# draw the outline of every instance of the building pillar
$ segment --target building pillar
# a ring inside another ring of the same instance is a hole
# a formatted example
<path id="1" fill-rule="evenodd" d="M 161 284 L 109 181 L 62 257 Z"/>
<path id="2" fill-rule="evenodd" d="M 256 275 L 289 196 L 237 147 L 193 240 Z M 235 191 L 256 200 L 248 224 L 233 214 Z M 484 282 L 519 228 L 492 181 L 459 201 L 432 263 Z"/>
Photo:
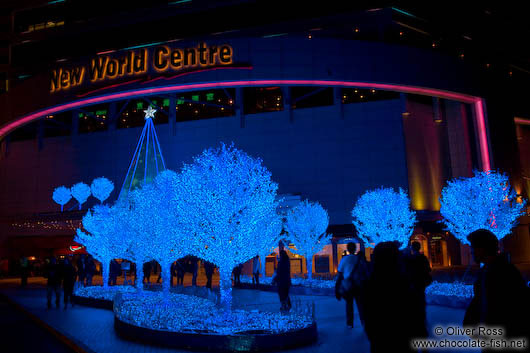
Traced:
<path id="1" fill-rule="evenodd" d="M 239 87 L 236 88 L 235 101 L 235 112 L 236 118 L 240 120 L 240 127 L 243 128 L 245 127 L 244 103 L 243 90 L 243 88 Z"/>
<path id="2" fill-rule="evenodd" d="M 71 123 L 71 135 L 73 136 L 77 136 L 79 133 L 79 113 L 81 113 L 77 110 L 73 110 L 71 113 L 72 122 Z"/>
<path id="3" fill-rule="evenodd" d="M 283 103 L 284 111 L 286 111 L 289 117 L 289 122 L 293 123 L 294 122 L 293 111 L 291 105 L 291 91 L 289 86 L 282 86 Z"/>
<path id="4" fill-rule="evenodd" d="M 108 123 L 107 130 L 111 133 L 117 129 L 117 122 L 119 118 L 117 115 L 117 103 L 115 102 L 111 102 L 110 104 L 109 102 L 108 119 Z"/>
<path id="5" fill-rule="evenodd" d="M 340 87 L 333 87 L 333 102 L 334 106 L 338 107 L 340 119 L 344 119 L 344 105 L 342 102 L 342 88 Z"/>
<path id="6" fill-rule="evenodd" d="M 38 151 L 41 151 L 43 148 L 44 130 L 44 120 L 41 118 L 42 119 L 38 120 L 37 127 L 37 141 Z"/>
<path id="7" fill-rule="evenodd" d="M 176 136 L 176 104 L 177 100 L 175 95 L 171 95 L 169 99 L 169 113 L 168 115 L 169 129 L 171 136 Z"/>

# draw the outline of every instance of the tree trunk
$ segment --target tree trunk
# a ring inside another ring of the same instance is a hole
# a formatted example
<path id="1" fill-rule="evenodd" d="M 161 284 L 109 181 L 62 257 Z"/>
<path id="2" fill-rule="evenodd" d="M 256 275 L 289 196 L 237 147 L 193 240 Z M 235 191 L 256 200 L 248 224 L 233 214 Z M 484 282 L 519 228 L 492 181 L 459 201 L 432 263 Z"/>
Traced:
<path id="1" fill-rule="evenodd" d="M 102 270 L 101 268 L 102 273 L 103 283 L 103 288 L 108 288 L 109 276 L 110 260 L 106 259 L 105 259 L 101 262 L 102 266 Z"/>
<path id="2" fill-rule="evenodd" d="M 166 262 L 162 262 L 161 265 L 162 285 L 164 296 L 166 296 L 169 294 L 170 290 L 171 266 Z"/>
<path id="3" fill-rule="evenodd" d="M 231 278 L 232 272 L 231 270 L 221 269 L 220 267 L 219 271 L 220 275 L 220 293 L 221 307 L 227 311 L 231 311 L 232 301 L 232 282 Z"/>
<path id="4" fill-rule="evenodd" d="M 307 268 L 308 279 L 312 279 L 312 256 L 310 255 L 308 256 L 306 256 L 306 260 Z"/>
<path id="5" fill-rule="evenodd" d="M 143 260 L 139 260 L 136 264 L 136 278 L 135 287 L 138 289 L 143 290 L 143 279 L 144 275 L 143 266 L 144 263 Z"/>
<path id="6" fill-rule="evenodd" d="M 64 205 L 61 205 L 61 212 L 63 212 L 63 209 Z"/>

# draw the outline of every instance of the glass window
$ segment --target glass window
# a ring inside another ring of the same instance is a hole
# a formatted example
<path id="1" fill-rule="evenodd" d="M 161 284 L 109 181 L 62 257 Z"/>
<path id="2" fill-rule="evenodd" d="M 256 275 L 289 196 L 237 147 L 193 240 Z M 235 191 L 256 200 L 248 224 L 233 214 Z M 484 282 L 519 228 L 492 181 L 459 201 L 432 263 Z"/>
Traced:
<path id="1" fill-rule="evenodd" d="M 400 99 L 400 92 L 387 91 L 372 89 L 345 88 L 344 88 L 342 90 L 342 104 L 359 103 L 372 101 Z"/>
<path id="2" fill-rule="evenodd" d="M 71 134 L 72 125 L 72 113 L 69 111 L 58 114 L 52 115 L 47 116 L 43 121 L 44 125 L 44 136 L 46 137 L 63 136 L 67 136 Z"/>
<path id="3" fill-rule="evenodd" d="M 107 130 L 109 117 L 108 114 L 108 104 L 102 104 L 88 107 L 82 112 L 78 113 L 79 125 L 79 133 L 87 133 L 92 132 L 103 131 Z"/>
<path id="4" fill-rule="evenodd" d="M 137 100 L 131 100 L 123 110 L 122 110 L 120 115 L 117 119 L 117 128 L 123 128 L 142 127 L 145 123 L 145 113 L 142 111 L 148 109 L 148 103 L 141 99 Z M 118 111 L 122 109 L 123 102 L 118 103 L 116 108 Z M 161 113 L 156 111 L 154 123 L 158 118 Z"/>
<path id="5" fill-rule="evenodd" d="M 248 87 L 243 89 L 244 109 L 244 114 L 250 114 L 266 112 L 279 111 L 283 110 L 283 94 L 280 87 Z"/>
<path id="6" fill-rule="evenodd" d="M 332 105 L 333 103 L 333 87 L 303 87 L 295 86 L 291 88 L 291 104 L 293 109 L 302 108 L 308 108 L 312 107 Z"/>
<path id="7" fill-rule="evenodd" d="M 181 93 L 176 95 L 176 121 L 185 121 L 212 118 L 235 115 L 235 89 L 219 89 L 215 90 L 210 90 Z"/>

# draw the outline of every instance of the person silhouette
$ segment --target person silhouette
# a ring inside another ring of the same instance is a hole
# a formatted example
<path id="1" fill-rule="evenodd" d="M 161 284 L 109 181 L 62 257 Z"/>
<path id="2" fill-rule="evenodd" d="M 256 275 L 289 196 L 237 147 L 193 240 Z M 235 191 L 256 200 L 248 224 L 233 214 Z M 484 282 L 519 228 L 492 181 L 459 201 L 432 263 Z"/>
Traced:
<path id="1" fill-rule="evenodd" d="M 428 333 L 426 327 L 426 310 L 425 289 L 432 281 L 430 264 L 426 256 L 420 252 L 421 245 L 418 241 L 411 242 L 410 253 L 404 255 L 405 269 L 411 283 L 412 294 L 415 299 L 414 301 L 415 305 L 414 310 L 417 310 L 417 314 L 422 316 L 422 324 L 417 327 L 416 337 L 428 337 Z"/>
<path id="2" fill-rule="evenodd" d="M 483 265 L 474 284 L 474 296 L 466 311 L 463 323 L 464 326 L 481 326 L 502 328 L 505 338 L 526 338 L 527 348 L 529 343 L 530 327 L 529 291 L 518 269 L 508 261 L 506 257 L 499 253 L 497 237 L 487 229 L 480 229 L 470 233 L 467 237 L 471 245 L 472 253 L 475 262 Z"/>
<path id="3" fill-rule="evenodd" d="M 336 285 L 336 296 L 338 300 L 344 297 L 346 304 L 346 319 L 348 327 L 353 328 L 354 318 L 354 310 L 353 305 L 354 299 L 356 300 L 361 322 L 364 323 L 363 307 L 362 300 L 363 282 L 367 275 L 367 273 L 364 256 L 360 251 L 356 251 L 357 247 L 355 243 L 349 242 L 347 245 L 348 254 L 342 258 L 338 268 L 338 273 Z"/>
<path id="4" fill-rule="evenodd" d="M 372 272 L 365 285 L 363 298 L 364 308 L 365 331 L 370 343 L 372 353 L 387 352 L 412 352 L 411 341 L 415 336 L 417 329 L 422 324 L 422 318 L 414 308 L 415 304 L 411 289 L 410 279 L 401 271 L 404 268 L 398 245 L 394 242 L 383 242 L 376 245 L 372 257 L 373 266 Z"/>
<path id="5" fill-rule="evenodd" d="M 291 303 L 289 295 L 289 292 L 291 284 L 290 259 L 285 249 L 284 245 L 281 240 L 279 243 L 279 259 L 278 264 L 275 275 L 273 279 L 273 284 L 276 284 L 278 287 L 278 293 L 281 305 L 280 311 L 283 313 L 289 312 L 291 308 Z"/>

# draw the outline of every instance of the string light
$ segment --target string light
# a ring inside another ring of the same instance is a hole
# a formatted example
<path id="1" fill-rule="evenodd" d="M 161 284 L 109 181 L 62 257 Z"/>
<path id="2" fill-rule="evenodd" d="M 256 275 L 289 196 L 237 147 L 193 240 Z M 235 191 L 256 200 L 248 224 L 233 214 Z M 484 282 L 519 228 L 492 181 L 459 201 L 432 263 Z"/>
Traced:
<path id="1" fill-rule="evenodd" d="M 370 244 L 376 244 L 387 241 L 397 241 L 401 243 L 401 248 L 406 247 L 411 236 L 416 222 L 416 217 L 415 212 L 410 209 L 410 201 L 408 196 L 404 190 L 399 188 L 398 193 L 391 188 L 385 188 L 381 188 L 365 192 L 357 201 L 352 211 L 353 223 L 357 230 L 359 237 L 364 241 L 366 246 L 373 246 Z"/>
<path id="2" fill-rule="evenodd" d="M 508 176 L 502 173 L 494 171 L 479 172 L 475 170 L 473 178 L 457 178 L 449 181 L 442 191 L 440 201 L 441 206 L 440 212 L 444 219 L 443 221 L 449 231 L 464 244 L 469 244 L 467 237 L 471 232 L 480 229 L 488 229 L 500 239 L 507 235 L 516 224 L 518 219 L 522 214 L 526 202 L 518 203 L 515 191 L 511 189 Z"/>
<path id="3" fill-rule="evenodd" d="M 94 197 L 98 199 L 101 203 L 109 197 L 114 188 L 114 184 L 108 179 L 104 177 L 100 177 L 93 180 L 93 181 L 90 188 L 91 188 L 91 192 Z"/>
<path id="4" fill-rule="evenodd" d="M 71 187 L 71 193 L 74 198 L 78 201 L 79 205 L 79 210 L 81 210 L 82 205 L 88 198 L 91 194 L 91 190 L 89 186 L 82 182 L 80 182 Z"/>
<path id="5" fill-rule="evenodd" d="M 276 197 L 278 185 L 271 180 L 271 174 L 262 164 L 261 159 L 251 157 L 234 147 L 223 144 L 218 148 L 206 150 L 196 158 L 192 164 L 184 165 L 179 182 L 179 196 L 182 201 L 178 216 L 185 234 L 193 234 L 193 237 L 200 245 L 194 247 L 194 254 L 203 259 L 217 265 L 220 273 L 221 305 L 228 310 L 231 306 L 232 297 L 231 288 L 231 274 L 233 268 L 270 249 L 268 243 L 262 241 L 261 236 L 272 237 L 276 231 L 264 231 L 263 227 L 276 224 L 274 220 L 278 217 L 276 211 L 278 204 Z M 255 246 L 265 247 L 260 249 Z"/>
<path id="6" fill-rule="evenodd" d="M 63 206 L 67 203 L 69 202 L 72 197 L 72 195 L 70 189 L 69 189 L 64 186 L 58 186 L 54 191 L 52 197 L 55 202 L 61 206 L 61 212 L 63 212 Z"/>
<path id="7" fill-rule="evenodd" d="M 312 259 L 313 255 L 323 249 L 323 247 L 331 241 L 331 235 L 325 233 L 329 223 L 329 217 L 327 211 L 317 202 L 312 203 L 304 200 L 288 213 L 286 219 L 285 227 L 291 241 L 295 244 L 296 250 L 293 249 L 292 251 L 306 257 L 308 278 L 312 279 Z"/>

